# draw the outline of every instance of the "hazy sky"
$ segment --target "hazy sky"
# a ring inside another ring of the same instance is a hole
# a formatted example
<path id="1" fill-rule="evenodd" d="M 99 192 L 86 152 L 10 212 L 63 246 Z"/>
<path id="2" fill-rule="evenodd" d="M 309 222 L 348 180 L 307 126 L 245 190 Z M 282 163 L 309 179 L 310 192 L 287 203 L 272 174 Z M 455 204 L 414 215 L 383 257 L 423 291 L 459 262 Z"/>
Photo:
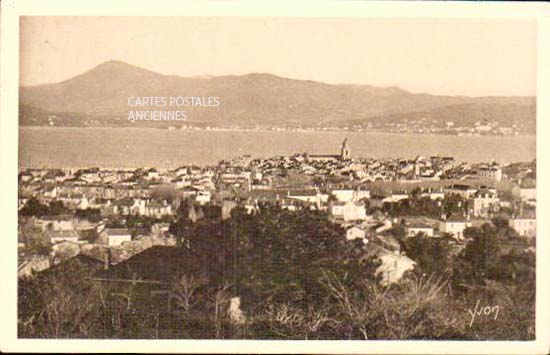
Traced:
<path id="1" fill-rule="evenodd" d="M 79 74 L 107 60 L 119 60 L 164 74 L 174 74 L 183 76 L 243 74 L 253 72 L 266 72 L 286 77 L 334 83 L 368 84 L 378 86 L 397 86 L 410 91 L 440 94 L 480 96 L 489 95 L 536 95 L 536 22 L 532 20 L 510 19 L 404 19 L 357 18 L 325 19 L 321 18 L 169 17 L 23 17 L 21 21 L 21 84 L 28 85 L 58 82 Z"/>

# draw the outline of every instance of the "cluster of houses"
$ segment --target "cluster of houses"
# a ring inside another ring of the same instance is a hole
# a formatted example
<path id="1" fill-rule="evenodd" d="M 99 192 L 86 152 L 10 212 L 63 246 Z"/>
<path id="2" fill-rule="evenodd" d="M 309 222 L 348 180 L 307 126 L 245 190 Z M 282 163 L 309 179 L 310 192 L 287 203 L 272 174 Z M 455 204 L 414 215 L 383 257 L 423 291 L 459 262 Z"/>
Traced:
<path id="1" fill-rule="evenodd" d="M 43 270 L 62 261 L 67 258 L 80 254 L 86 255 L 102 261 L 106 254 L 112 255 L 111 262 L 116 263 L 122 261 L 155 245 L 172 246 L 176 245 L 175 238 L 168 233 L 170 223 L 154 223 L 150 229 L 142 229 L 119 227 L 107 227 L 104 221 L 92 223 L 87 220 L 70 215 L 50 216 L 21 218 L 19 229 L 20 238 L 20 260 L 18 272 L 19 276 L 27 276 L 34 272 Z M 52 246 L 52 251 L 49 256 L 43 255 L 29 255 L 25 253 L 25 243 L 31 238 L 46 238 Z"/>
<path id="2" fill-rule="evenodd" d="M 532 164 L 513 166 L 513 174 L 505 175 L 502 167 L 496 164 L 474 164 L 458 163 L 451 157 L 434 156 L 427 158 L 419 156 L 411 160 L 393 159 L 352 159 L 348 144 L 345 140 L 338 155 L 316 155 L 304 154 L 266 159 L 253 159 L 247 156 L 221 162 L 215 167 L 200 167 L 190 166 L 173 169 L 21 169 L 19 176 L 19 209 L 24 208 L 30 199 L 36 199 L 46 205 L 54 201 L 61 201 L 68 210 L 99 210 L 100 220 L 95 222 L 73 215 L 45 216 L 31 220 L 29 224 L 53 245 L 70 243 L 122 249 L 126 247 L 141 250 L 137 245 L 174 245 L 174 238 L 168 234 L 169 224 L 183 200 L 192 201 L 193 220 L 203 217 L 201 206 L 213 204 L 221 207 L 222 218 L 228 218 L 234 208 L 241 206 L 249 213 L 256 213 L 265 205 L 279 206 L 282 210 L 295 211 L 303 208 L 324 211 L 333 222 L 343 226 L 347 240 L 360 240 L 368 248 L 376 249 L 383 260 L 381 272 L 388 283 L 397 279 L 415 263 L 400 251 L 400 244 L 387 232 L 397 225 L 404 226 L 408 238 L 421 234 L 430 237 L 450 236 L 458 243 L 464 242 L 464 230 L 469 227 L 483 224 L 503 210 L 511 212 L 507 223 L 521 236 L 532 237 L 536 236 L 536 220 L 533 212 L 536 205 L 536 187 L 530 181 Z M 448 198 L 459 198 L 461 203 L 467 204 L 466 213 L 459 215 L 443 215 L 439 218 L 396 218 L 380 211 L 386 204 L 397 204 L 417 197 L 426 198 L 441 204 Z M 416 182 L 453 179 L 453 183 L 441 184 L 439 188 L 424 188 L 414 197 L 412 190 L 371 193 L 368 183 L 380 181 Z M 112 217 L 139 216 L 156 219 L 151 229 L 144 231 L 105 227 Z M 514 184 L 507 195 L 491 186 L 500 182 L 505 177 Z M 297 186 L 288 186 L 289 171 L 307 178 Z M 466 178 L 476 178 L 482 184 L 468 184 Z M 167 222 L 158 222 L 164 218 Z"/>
<path id="3" fill-rule="evenodd" d="M 19 175 L 20 188 L 19 206 L 22 207 L 29 198 L 34 196 L 46 203 L 51 200 L 61 201 L 68 207 L 81 209 L 98 208 L 116 214 L 121 210 L 125 213 L 156 216 L 173 213 L 167 201 L 150 200 L 156 195 L 162 195 L 163 188 L 169 186 L 177 191 L 177 195 L 184 198 L 192 197 L 202 204 L 209 203 L 214 191 L 232 191 L 236 189 L 247 192 L 259 190 L 283 189 L 288 182 L 285 178 L 289 172 L 308 177 L 309 181 L 316 181 L 316 187 L 333 190 L 332 182 L 350 182 L 356 185 L 366 184 L 376 181 L 396 181 L 409 183 L 427 181 L 437 181 L 451 178 L 455 179 L 476 178 L 498 183 L 503 177 L 502 167 L 495 164 L 477 164 L 458 163 L 451 157 L 433 156 L 429 158 L 418 156 L 413 159 L 366 159 L 352 158 L 346 141 L 343 142 L 340 155 L 311 155 L 307 153 L 263 159 L 253 159 L 249 155 L 221 162 L 215 167 L 186 166 L 174 169 L 101 169 L 97 168 L 75 169 L 22 169 Z M 309 184 L 305 188 L 314 187 Z"/>
<path id="4" fill-rule="evenodd" d="M 377 181 L 397 181 L 410 183 L 428 181 L 438 181 L 446 179 L 464 179 L 468 178 L 481 179 L 490 182 L 500 182 L 503 177 L 503 168 L 496 163 L 484 164 L 459 163 L 452 157 L 436 155 L 428 157 L 418 156 L 413 159 L 394 159 L 352 158 L 346 139 L 342 144 L 339 154 L 296 154 L 289 156 L 279 156 L 268 158 L 254 159 L 250 156 L 244 156 L 221 162 L 218 167 L 220 173 L 218 182 L 223 182 L 225 186 L 237 187 L 246 190 L 263 190 L 283 187 L 288 181 L 282 178 L 290 172 L 327 182 L 342 180 L 351 181 L 357 184 L 364 184 Z"/>

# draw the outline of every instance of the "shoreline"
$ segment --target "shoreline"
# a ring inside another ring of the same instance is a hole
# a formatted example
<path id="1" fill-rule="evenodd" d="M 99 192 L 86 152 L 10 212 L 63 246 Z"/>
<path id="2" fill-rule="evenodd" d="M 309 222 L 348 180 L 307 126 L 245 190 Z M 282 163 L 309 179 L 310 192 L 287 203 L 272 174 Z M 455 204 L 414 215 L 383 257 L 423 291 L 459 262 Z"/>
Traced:
<path id="1" fill-rule="evenodd" d="M 404 136 L 429 136 L 452 137 L 465 137 L 488 138 L 536 138 L 537 134 L 521 134 L 513 135 L 491 134 L 457 134 L 435 133 L 407 132 L 392 132 L 381 130 L 358 131 L 356 130 L 319 130 L 297 129 L 272 129 L 264 128 L 258 129 L 236 128 L 210 128 L 212 129 L 200 128 L 170 129 L 165 127 L 135 127 L 129 126 L 127 127 L 113 126 L 25 126 L 19 126 L 18 129 L 29 130 L 75 130 L 88 129 L 97 130 L 116 129 L 149 130 L 173 132 L 226 132 L 259 133 L 297 133 L 326 134 L 335 133 L 339 134 L 346 133 L 350 134 L 379 135 Z"/>

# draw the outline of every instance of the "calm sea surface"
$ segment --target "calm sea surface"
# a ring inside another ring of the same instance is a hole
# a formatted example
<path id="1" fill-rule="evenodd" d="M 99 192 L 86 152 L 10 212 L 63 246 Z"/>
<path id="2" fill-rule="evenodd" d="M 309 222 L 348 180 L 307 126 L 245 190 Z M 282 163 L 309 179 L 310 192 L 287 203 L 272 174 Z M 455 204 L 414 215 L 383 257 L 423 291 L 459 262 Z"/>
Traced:
<path id="1" fill-rule="evenodd" d="M 443 155 L 454 156 L 457 160 L 474 162 L 496 160 L 500 162 L 528 161 L 536 157 L 536 136 L 498 137 L 431 135 L 413 135 L 374 133 L 322 132 L 230 131 L 205 131 L 128 128 L 66 128 L 24 127 L 19 129 L 19 164 L 23 167 L 85 167 L 89 166 L 108 167 L 174 167 L 186 164 L 211 165 L 223 159 L 249 154 L 255 157 L 267 157 L 297 153 L 337 154 L 342 140 L 347 137 L 353 157 L 395 157 L 412 158 L 418 155 Z"/>

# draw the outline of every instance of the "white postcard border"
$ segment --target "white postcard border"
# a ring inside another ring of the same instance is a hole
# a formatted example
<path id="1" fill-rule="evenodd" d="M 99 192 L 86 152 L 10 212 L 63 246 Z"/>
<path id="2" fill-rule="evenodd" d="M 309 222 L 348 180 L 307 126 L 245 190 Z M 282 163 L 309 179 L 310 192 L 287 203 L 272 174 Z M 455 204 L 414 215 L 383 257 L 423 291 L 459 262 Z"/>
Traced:
<path id="1" fill-rule="evenodd" d="M 550 225 L 549 191 L 550 173 L 548 161 L 550 146 L 544 134 L 550 131 L 550 28 L 550 4 L 538 3 L 508 3 L 404 2 L 276 1 L 200 1 L 100 1 L 78 2 L 63 0 L 44 1 L 36 0 L 2 1 L 1 28 L 0 164 L 0 207 L 2 224 L 0 267 L 3 282 L 0 288 L 0 350 L 6 352 L 124 352 L 261 353 L 382 353 L 386 354 L 405 353 L 417 354 L 440 353 L 456 354 L 469 353 L 505 354 L 520 353 L 549 353 L 549 294 L 548 273 L 550 269 L 549 249 Z M 18 134 L 19 50 L 19 16 L 65 16 L 74 15 L 97 16 L 240 16 L 347 17 L 417 17 L 538 18 L 537 155 L 537 201 L 537 276 L 536 341 L 305 341 L 231 340 L 101 340 L 17 339 L 17 253 L 17 207 Z"/>

